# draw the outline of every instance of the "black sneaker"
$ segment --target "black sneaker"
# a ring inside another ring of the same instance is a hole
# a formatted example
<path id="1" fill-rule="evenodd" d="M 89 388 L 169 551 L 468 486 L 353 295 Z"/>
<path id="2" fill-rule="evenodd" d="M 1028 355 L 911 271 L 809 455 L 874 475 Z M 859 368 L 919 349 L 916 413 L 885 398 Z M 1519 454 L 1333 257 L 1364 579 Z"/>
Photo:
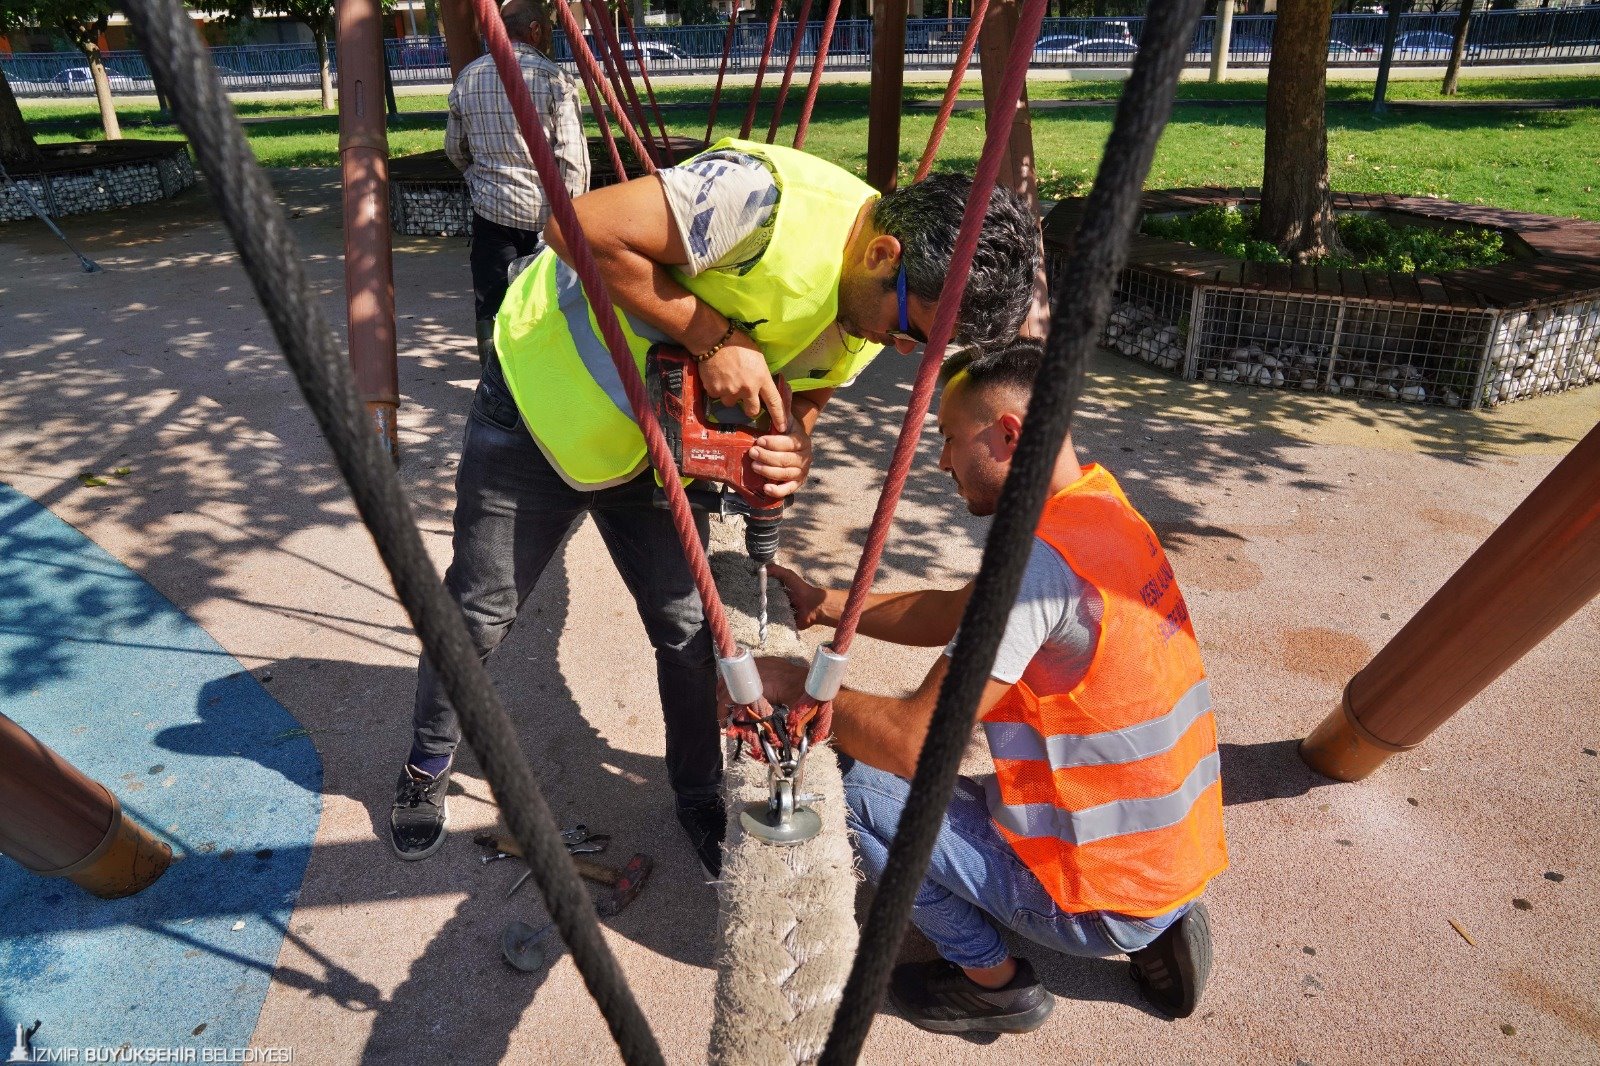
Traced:
<path id="1" fill-rule="evenodd" d="M 447 820 L 446 796 L 451 772 L 449 764 L 435 777 L 408 765 L 403 768 L 396 785 L 396 798 L 390 814 L 391 846 L 400 859 L 411 861 L 423 859 L 435 853 L 443 845 Z"/>
<path id="2" fill-rule="evenodd" d="M 687 805 L 680 801 L 677 807 L 677 817 L 685 831 L 707 876 L 714 879 L 720 876 L 722 856 L 722 846 L 726 832 L 726 810 L 720 797 Z"/>
<path id="3" fill-rule="evenodd" d="M 1027 1033 L 1041 1027 L 1053 1009 L 1055 999 L 1040 983 L 1027 959 L 1017 958 L 1018 971 L 1011 982 L 999 989 L 989 990 L 969 979 L 959 966 L 942 959 L 898 965 L 892 974 L 889 992 L 891 1001 L 913 1025 L 928 1031 L 942 1033 Z"/>
<path id="4" fill-rule="evenodd" d="M 1206 985 L 1212 965 L 1212 942 L 1206 908 L 1198 902 L 1147 947 L 1131 954 L 1131 974 L 1148 1001 L 1160 1010 L 1176 1018 L 1186 1018 L 1194 1013 Z"/>

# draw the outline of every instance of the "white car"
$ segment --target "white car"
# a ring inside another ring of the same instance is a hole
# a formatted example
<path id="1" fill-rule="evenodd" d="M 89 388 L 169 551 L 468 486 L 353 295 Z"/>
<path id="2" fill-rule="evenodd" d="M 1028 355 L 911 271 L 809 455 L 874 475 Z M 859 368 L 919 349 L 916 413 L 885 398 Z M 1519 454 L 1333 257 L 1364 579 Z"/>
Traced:
<path id="1" fill-rule="evenodd" d="M 53 76 L 50 82 L 51 87 L 58 90 L 93 92 L 94 86 L 92 72 L 88 66 L 63 69 Z M 129 91 L 136 87 L 133 80 L 107 68 L 106 72 L 111 90 Z"/>

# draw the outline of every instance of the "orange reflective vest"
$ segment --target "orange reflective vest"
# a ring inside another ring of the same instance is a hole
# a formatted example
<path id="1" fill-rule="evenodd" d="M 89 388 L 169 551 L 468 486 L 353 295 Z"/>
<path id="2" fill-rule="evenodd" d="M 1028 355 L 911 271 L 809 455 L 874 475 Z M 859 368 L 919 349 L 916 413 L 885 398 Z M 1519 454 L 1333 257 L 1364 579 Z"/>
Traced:
<path id="1" fill-rule="evenodd" d="M 1201 894 L 1207 881 L 1226 868 L 1216 729 L 1197 641 L 1169 562 L 1150 527 L 1132 507 L 1110 472 L 1091 464 L 1077 481 L 1046 503 L 1037 534 L 1061 554 L 1072 570 L 1098 591 L 1104 606 L 1098 643 L 1084 679 L 1068 693 L 1035 692 L 1021 680 L 982 719 L 997 771 L 988 788 L 991 814 L 1001 833 L 1064 910 L 1075 913 L 1104 910 L 1143 918 L 1164 914 Z"/>

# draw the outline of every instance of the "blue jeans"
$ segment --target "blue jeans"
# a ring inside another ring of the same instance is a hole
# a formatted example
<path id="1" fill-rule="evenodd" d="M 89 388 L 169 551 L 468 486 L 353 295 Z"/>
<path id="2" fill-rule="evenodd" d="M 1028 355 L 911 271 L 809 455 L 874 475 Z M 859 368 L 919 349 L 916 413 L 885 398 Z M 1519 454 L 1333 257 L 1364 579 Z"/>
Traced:
<path id="1" fill-rule="evenodd" d="M 568 485 L 541 452 L 521 420 L 495 359 L 489 359 L 468 418 L 457 477 L 453 559 L 444 578 L 447 589 L 460 606 L 479 655 L 486 658 L 504 639 L 542 572 L 573 526 L 589 513 L 634 600 L 655 653 L 659 694 L 665 721 L 667 778 L 682 804 L 696 804 L 715 799 L 720 793 L 722 757 L 715 707 L 716 680 L 711 641 L 699 597 L 668 511 L 654 505 L 656 483 L 649 468 L 627 483 L 596 491 L 580 491 Z M 461 740 L 459 721 L 425 655 L 420 662 L 414 713 L 414 745 L 424 756 L 450 755 Z M 696 515 L 702 544 L 709 530 L 704 512 Z"/>
<path id="2" fill-rule="evenodd" d="M 1130 953 L 1148 945 L 1188 909 L 1189 903 L 1156 918 L 1139 918 L 1107 912 L 1070 913 L 1063 911 L 994 827 L 982 786 L 967 778 L 959 778 L 938 834 L 926 877 L 914 900 L 912 920 L 946 960 L 969 969 L 1000 965 L 1010 956 L 996 923 L 1048 948 L 1071 955 L 1101 957 Z M 908 781 L 855 760 L 844 772 L 847 819 L 868 877 L 876 884 L 887 864 L 888 852 L 909 794 Z"/>

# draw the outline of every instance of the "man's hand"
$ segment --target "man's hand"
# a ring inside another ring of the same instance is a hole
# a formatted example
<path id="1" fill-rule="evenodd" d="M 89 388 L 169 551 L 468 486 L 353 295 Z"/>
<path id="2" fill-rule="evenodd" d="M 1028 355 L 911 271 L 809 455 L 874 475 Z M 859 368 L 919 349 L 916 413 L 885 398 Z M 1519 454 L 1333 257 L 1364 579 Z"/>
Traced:
<path id="1" fill-rule="evenodd" d="M 773 705 L 782 703 L 794 707 L 803 694 L 808 667 L 784 659 L 769 657 L 760 657 L 755 660 L 762 679 L 764 697 Z M 733 708 L 725 683 L 719 678 L 716 693 L 716 702 L 719 725 L 724 728 L 728 725 Z"/>
<path id="2" fill-rule="evenodd" d="M 750 337 L 741 331 L 735 331 L 715 354 L 699 365 L 700 383 L 712 398 L 725 405 L 739 407 L 750 420 L 758 418 L 763 408 L 769 412 L 773 429 L 778 433 L 787 432 L 789 424 L 788 414 L 776 380 L 766 364 L 765 357 Z"/>
<path id="3" fill-rule="evenodd" d="M 807 581 L 797 572 L 781 565 L 774 563 L 768 565 L 768 573 L 777 579 L 785 590 L 794 611 L 796 629 L 803 630 L 826 622 L 822 612 L 826 597 L 826 590 Z"/>
<path id="4" fill-rule="evenodd" d="M 750 453 L 753 470 L 769 481 L 762 491 L 771 498 L 782 498 L 794 494 L 803 484 L 808 476 L 813 454 L 811 437 L 799 419 L 793 419 L 787 433 L 771 433 L 758 438 Z"/>
<path id="5" fill-rule="evenodd" d="M 808 671 L 806 666 L 787 659 L 772 657 L 757 657 L 756 663 L 762 679 L 764 696 L 773 705 L 783 704 L 792 708 L 798 705 L 804 694 L 804 687 Z"/>

